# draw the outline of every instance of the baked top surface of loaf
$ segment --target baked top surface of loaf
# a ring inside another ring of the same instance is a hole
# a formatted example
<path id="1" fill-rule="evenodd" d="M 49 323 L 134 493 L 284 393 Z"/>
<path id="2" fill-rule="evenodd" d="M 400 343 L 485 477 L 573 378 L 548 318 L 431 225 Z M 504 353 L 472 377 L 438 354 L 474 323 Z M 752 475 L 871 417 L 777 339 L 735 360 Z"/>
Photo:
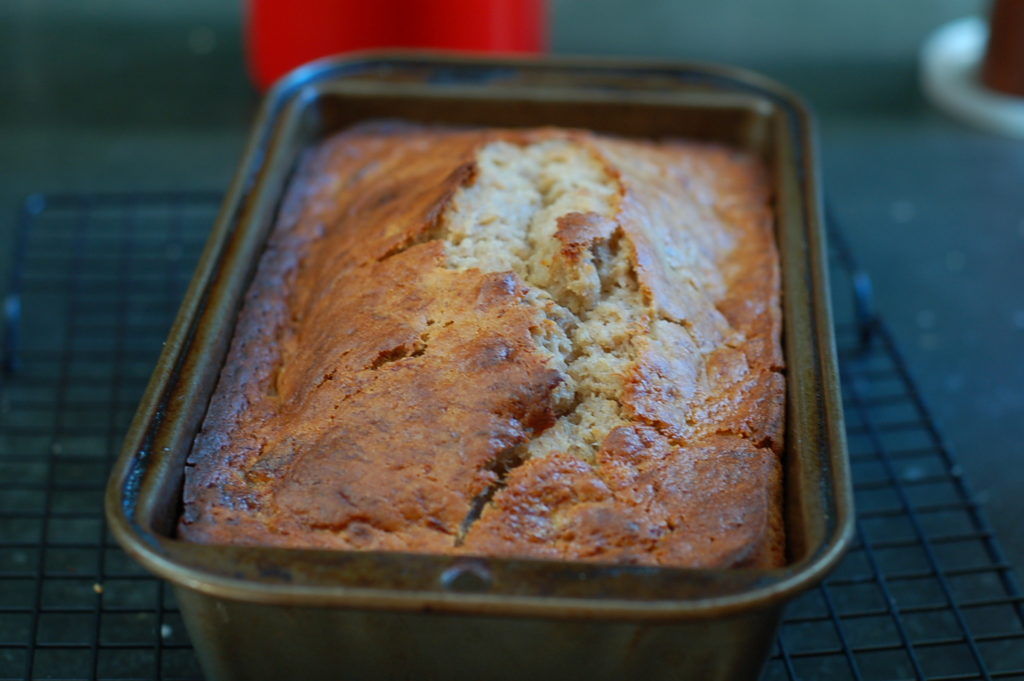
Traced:
<path id="1" fill-rule="evenodd" d="M 780 286 L 768 182 L 755 159 L 722 147 L 694 143 L 630 141 L 570 130 L 457 130 L 392 123 L 364 125 L 336 135 L 305 155 L 246 298 L 216 391 L 187 464 L 180 536 L 198 542 L 534 557 L 704 567 L 777 565 L 783 561 L 779 457 L 783 422 Z"/>

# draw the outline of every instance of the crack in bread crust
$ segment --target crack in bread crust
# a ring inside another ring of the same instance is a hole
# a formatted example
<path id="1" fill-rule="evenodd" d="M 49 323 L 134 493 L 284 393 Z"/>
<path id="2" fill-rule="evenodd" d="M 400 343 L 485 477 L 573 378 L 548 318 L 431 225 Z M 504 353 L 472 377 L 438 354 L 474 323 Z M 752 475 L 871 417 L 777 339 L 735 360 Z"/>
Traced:
<path id="1" fill-rule="evenodd" d="M 756 161 L 723 148 L 682 142 L 641 143 L 564 130 L 456 130 L 387 124 L 352 129 L 325 143 L 303 162 L 246 301 L 209 413 L 189 459 L 180 534 L 195 541 L 527 556 L 680 565 L 770 565 L 782 562 L 778 453 L 781 447 L 783 391 L 778 276 L 767 184 Z"/>

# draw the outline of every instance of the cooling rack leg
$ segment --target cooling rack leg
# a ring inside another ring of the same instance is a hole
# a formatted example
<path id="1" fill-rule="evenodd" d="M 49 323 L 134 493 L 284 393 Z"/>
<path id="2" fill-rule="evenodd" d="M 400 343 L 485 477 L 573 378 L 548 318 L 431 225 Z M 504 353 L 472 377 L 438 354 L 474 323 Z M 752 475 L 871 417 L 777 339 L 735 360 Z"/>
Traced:
<path id="1" fill-rule="evenodd" d="M 13 293 L 6 296 L 4 303 L 4 321 L 2 345 L 2 370 L 5 377 L 14 374 L 16 367 L 17 349 L 21 320 L 21 301 L 19 295 Z"/>
<path id="2" fill-rule="evenodd" d="M 867 273 L 859 269 L 852 272 L 853 307 L 858 331 L 858 352 L 865 352 L 870 349 L 872 339 L 875 332 L 877 317 L 874 301 L 872 281 Z"/>

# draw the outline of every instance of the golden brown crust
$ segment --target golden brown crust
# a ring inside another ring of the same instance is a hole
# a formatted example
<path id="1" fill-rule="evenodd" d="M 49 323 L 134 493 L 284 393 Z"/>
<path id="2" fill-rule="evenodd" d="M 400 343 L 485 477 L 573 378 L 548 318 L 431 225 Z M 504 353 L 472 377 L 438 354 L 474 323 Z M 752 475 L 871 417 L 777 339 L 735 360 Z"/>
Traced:
<path id="1" fill-rule="evenodd" d="M 596 213 L 585 213 L 573 212 L 558 218 L 555 236 L 562 244 L 560 254 L 569 261 L 579 261 L 585 251 L 589 251 L 595 243 L 609 240 L 618 227 L 616 222 Z"/>
<path id="2" fill-rule="evenodd" d="M 644 426 L 618 427 L 606 439 L 594 467 L 562 453 L 529 461 L 512 471 L 506 487 L 474 527 L 465 545 L 470 551 L 493 555 L 530 555 L 538 557 L 700 567 L 736 566 L 765 567 L 781 564 L 783 556 L 777 494 L 780 487 L 779 460 L 768 450 L 752 448 L 746 441 L 732 438 L 711 438 L 698 447 L 675 447 L 655 430 Z"/>
<path id="3" fill-rule="evenodd" d="M 180 536 L 201 542 L 492 554 L 690 566 L 771 566 L 783 562 L 779 459 L 782 444 L 784 387 L 780 338 L 779 279 L 766 181 L 757 163 L 726 150 L 697 144 L 628 142 L 575 131 L 473 131 L 388 125 L 358 128 L 331 138 L 306 158 L 288 196 L 241 313 L 224 370 L 187 466 Z M 440 220 L 458 192 L 476 182 L 478 149 L 497 140 L 523 145 L 563 138 L 588 149 L 617 185 L 614 219 L 592 212 L 569 212 L 558 218 L 554 236 L 560 245 L 548 266 L 556 276 L 597 258 L 597 249 L 624 248 L 645 308 L 633 323 L 632 359 L 622 377 L 618 409 L 625 425 L 612 428 L 592 462 L 560 451 L 522 461 L 522 447 L 566 415 L 557 412 L 555 393 L 567 380 L 536 340 L 553 327 L 518 274 L 448 267 Z M 473 523 L 480 499 L 493 498 Z"/>
<path id="4" fill-rule="evenodd" d="M 332 303 L 317 313 L 335 333 L 334 346 L 301 345 L 283 352 L 276 397 L 278 411 L 271 419 L 245 421 L 243 429 L 260 434 L 260 450 L 232 458 L 231 467 L 245 472 L 219 489 L 205 488 L 186 502 L 204 507 L 185 527 L 186 537 L 202 531 L 202 540 L 231 541 L 238 529 L 218 516 L 236 517 L 238 500 L 245 497 L 247 510 L 280 545 L 437 550 L 450 546 L 475 497 L 494 482 L 501 455 L 553 421 L 548 398 L 561 379 L 536 352 L 529 329 L 538 323 L 536 313 L 521 302 L 526 290 L 513 273 L 456 273 L 437 267 L 442 245 L 435 240 L 342 275 L 345 295 L 322 298 Z"/>
<path id="5" fill-rule="evenodd" d="M 654 307 L 655 318 L 661 320 L 660 332 L 641 341 L 643 357 L 627 380 L 625 402 L 634 417 L 667 430 L 672 438 L 688 442 L 713 433 L 733 433 L 781 453 L 783 380 L 778 371 L 782 368 L 778 257 L 772 235 L 766 181 L 759 166 L 724 149 L 679 143 L 658 145 L 601 140 L 597 145 L 619 172 L 625 191 L 620 220 L 635 249 L 638 279 Z"/>

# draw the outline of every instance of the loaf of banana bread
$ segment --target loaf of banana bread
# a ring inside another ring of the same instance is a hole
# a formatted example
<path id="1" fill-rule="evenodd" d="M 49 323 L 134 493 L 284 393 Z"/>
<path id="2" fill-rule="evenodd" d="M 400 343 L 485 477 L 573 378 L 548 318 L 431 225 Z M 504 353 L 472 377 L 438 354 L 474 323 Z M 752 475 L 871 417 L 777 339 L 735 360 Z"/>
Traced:
<path id="1" fill-rule="evenodd" d="M 195 542 L 530 557 L 697 567 L 774 566 L 784 562 L 780 463 L 785 385 L 781 347 L 780 279 L 768 178 L 757 159 L 728 148 L 686 141 L 637 141 L 566 129 L 456 129 L 379 121 L 341 132 L 308 152 L 299 165 L 241 311 L 222 373 L 186 469 L 180 536 Z"/>

